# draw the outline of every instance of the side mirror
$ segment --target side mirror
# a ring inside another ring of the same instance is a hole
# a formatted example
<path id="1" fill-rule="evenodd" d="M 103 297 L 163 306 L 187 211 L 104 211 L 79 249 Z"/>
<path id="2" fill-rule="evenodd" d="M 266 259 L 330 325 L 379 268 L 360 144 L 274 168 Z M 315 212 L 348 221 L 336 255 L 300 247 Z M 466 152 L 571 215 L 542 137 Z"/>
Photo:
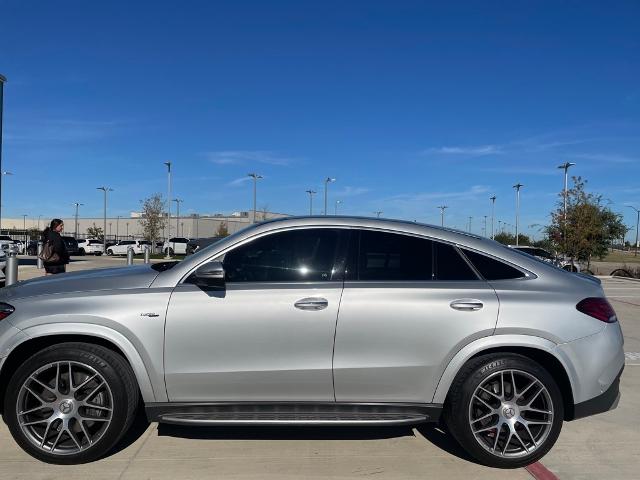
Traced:
<path id="1" fill-rule="evenodd" d="M 204 264 L 197 269 L 194 274 L 197 283 L 209 286 L 224 286 L 225 276 L 224 268 L 221 262 L 217 261 L 213 261 Z"/>

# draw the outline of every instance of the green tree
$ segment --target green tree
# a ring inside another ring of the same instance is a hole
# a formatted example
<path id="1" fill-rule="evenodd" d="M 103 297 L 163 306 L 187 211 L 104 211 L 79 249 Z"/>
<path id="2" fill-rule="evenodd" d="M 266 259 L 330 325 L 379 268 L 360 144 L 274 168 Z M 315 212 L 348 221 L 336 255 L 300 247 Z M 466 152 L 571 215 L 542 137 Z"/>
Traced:
<path id="1" fill-rule="evenodd" d="M 602 259 L 607 253 L 609 247 L 615 239 L 623 237 L 628 228 L 623 224 L 621 215 L 612 211 L 609 207 L 603 204 L 603 199 L 601 195 L 590 193 L 585 190 L 587 181 L 579 177 L 572 177 L 573 185 L 567 192 L 567 202 L 566 223 L 564 216 L 564 191 L 560 192 L 556 210 L 551 213 L 551 223 L 547 230 L 548 235 L 556 250 L 572 260 L 586 261 L 589 269 L 591 260 L 594 256 Z"/>
<path id="2" fill-rule="evenodd" d="M 500 232 L 494 235 L 494 239 L 500 243 L 507 245 L 516 245 L 516 240 L 515 235 L 510 233 L 504 232 Z M 519 233 L 518 236 L 518 245 L 531 245 L 531 239 L 526 235 Z"/>
<path id="3" fill-rule="evenodd" d="M 165 204 L 161 194 L 156 193 L 143 201 L 141 213 L 142 215 L 140 221 L 144 239 L 150 241 L 153 246 L 160 237 L 162 231 L 166 226 L 166 217 L 164 211 Z"/>
<path id="4" fill-rule="evenodd" d="M 104 240 L 104 233 L 102 228 L 97 226 L 94 222 L 92 226 L 87 228 L 87 234 L 90 238 L 94 238 L 100 240 Z"/>

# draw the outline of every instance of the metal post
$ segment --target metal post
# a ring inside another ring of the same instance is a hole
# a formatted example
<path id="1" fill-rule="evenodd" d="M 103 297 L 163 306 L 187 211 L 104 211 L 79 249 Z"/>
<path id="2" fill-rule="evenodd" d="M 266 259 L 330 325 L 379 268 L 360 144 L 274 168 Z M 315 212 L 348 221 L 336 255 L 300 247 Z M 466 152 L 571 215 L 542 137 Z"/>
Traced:
<path id="1" fill-rule="evenodd" d="M 103 254 L 107 255 L 106 254 L 107 232 L 107 193 L 114 190 L 110 188 L 105 186 L 97 187 L 98 190 L 102 190 L 104 194 L 104 200 L 103 223 Z"/>
<path id="2" fill-rule="evenodd" d="M 328 177 L 325 179 L 324 196 L 324 215 L 328 215 L 327 207 L 328 201 L 328 184 L 336 181 L 336 179 L 334 178 Z"/>
<path id="3" fill-rule="evenodd" d="M 75 222 L 74 237 L 77 238 L 78 236 L 78 220 L 79 206 L 83 206 L 85 204 L 83 204 L 76 202 L 72 205 L 75 205 Z"/>
<path id="4" fill-rule="evenodd" d="M 7 251 L 7 262 L 5 270 L 5 286 L 8 286 L 14 284 L 18 281 L 18 261 L 16 249 L 14 247 L 10 247 Z"/>
<path id="5" fill-rule="evenodd" d="M 563 242 L 565 249 L 565 253 L 566 255 L 567 237 L 567 211 L 568 189 L 568 170 L 570 167 L 575 165 L 575 163 L 567 162 L 557 167 L 560 169 L 564 169 L 564 178 L 563 201 Z"/>
<path id="6" fill-rule="evenodd" d="M 38 241 L 37 246 L 37 268 L 39 269 L 43 269 L 44 267 L 44 263 L 40 256 L 42 252 L 44 246 L 42 241 Z"/>
<path id="7" fill-rule="evenodd" d="M 628 207 L 633 209 L 636 211 L 637 215 L 636 232 L 635 247 L 635 251 L 634 256 L 638 256 L 638 245 L 639 237 L 638 237 L 640 221 L 640 209 L 637 208 L 633 206 L 627 205 Z"/>
<path id="8" fill-rule="evenodd" d="M 444 212 L 446 208 L 448 208 L 449 207 L 442 205 L 444 206 L 438 206 L 437 209 L 438 207 L 441 211 L 441 225 L 443 228 L 444 224 Z"/>
<path id="9" fill-rule="evenodd" d="M 170 162 L 164 162 L 168 169 L 168 183 L 167 206 L 167 214 L 166 231 L 165 240 L 167 243 L 167 250 L 166 259 L 170 259 L 171 255 L 168 246 L 168 241 L 171 236 L 170 233 L 171 227 L 170 223 L 171 219 L 171 167 L 172 163 Z"/>
<path id="10" fill-rule="evenodd" d="M 127 249 L 127 265 L 133 265 L 134 253 L 133 247 L 129 246 Z"/>
<path id="11" fill-rule="evenodd" d="M 470 216 L 469 217 L 469 230 L 468 228 L 469 233 L 471 233 L 472 223 L 472 218 L 474 217 Z"/>
<path id="12" fill-rule="evenodd" d="M 489 198 L 492 202 L 491 224 L 491 239 L 494 239 L 495 236 L 494 231 L 494 221 L 495 215 L 494 217 L 495 209 L 495 203 L 496 197 L 495 195 Z"/>
<path id="13" fill-rule="evenodd" d="M 150 245 L 145 245 L 144 254 L 144 262 L 145 264 L 149 264 L 150 262 L 150 254 L 151 250 Z"/>
<path id="14" fill-rule="evenodd" d="M 263 178 L 263 176 L 254 172 L 250 173 L 246 176 L 253 178 L 253 214 L 251 224 L 256 223 L 257 198 L 257 180 Z"/>

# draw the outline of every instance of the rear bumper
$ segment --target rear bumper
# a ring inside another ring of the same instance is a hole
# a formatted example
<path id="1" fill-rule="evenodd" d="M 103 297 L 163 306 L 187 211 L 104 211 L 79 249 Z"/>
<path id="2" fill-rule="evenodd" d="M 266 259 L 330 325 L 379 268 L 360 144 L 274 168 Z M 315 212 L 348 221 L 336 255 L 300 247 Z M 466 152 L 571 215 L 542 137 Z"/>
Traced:
<path id="1" fill-rule="evenodd" d="M 577 419 L 609 411 L 615 409 L 618 405 L 621 394 L 619 389 L 620 379 L 624 367 L 620 371 L 611 385 L 605 392 L 598 396 L 584 402 L 579 403 L 574 405 L 574 412 L 573 419 Z"/>

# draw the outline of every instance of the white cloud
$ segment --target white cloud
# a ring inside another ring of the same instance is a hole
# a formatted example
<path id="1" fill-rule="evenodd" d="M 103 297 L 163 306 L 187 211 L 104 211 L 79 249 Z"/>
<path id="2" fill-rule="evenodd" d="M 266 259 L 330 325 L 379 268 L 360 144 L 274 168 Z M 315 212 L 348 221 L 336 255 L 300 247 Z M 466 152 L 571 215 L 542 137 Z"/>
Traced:
<path id="1" fill-rule="evenodd" d="M 369 188 L 361 187 L 346 186 L 341 189 L 335 191 L 334 195 L 338 197 L 351 197 L 361 195 L 369 192 L 370 190 Z"/>
<path id="2" fill-rule="evenodd" d="M 227 186 L 236 187 L 241 186 L 245 183 L 249 181 L 251 181 L 251 177 L 247 176 L 244 176 L 227 183 Z"/>
<path id="3" fill-rule="evenodd" d="M 219 165 L 241 165 L 253 163 L 259 163 L 280 166 L 285 166 L 292 163 L 293 159 L 277 155 L 275 152 L 257 150 L 255 151 L 243 150 L 231 150 L 229 151 L 221 151 L 205 152 L 205 156 L 212 162 Z"/>
<path id="4" fill-rule="evenodd" d="M 474 156 L 481 156 L 499 154 L 503 153 L 502 146 L 496 145 L 482 145 L 478 146 L 445 146 L 437 148 L 430 148 L 423 151 L 422 154 L 436 154 L 451 155 Z"/>
<path id="5" fill-rule="evenodd" d="M 623 163 L 635 163 L 639 161 L 639 158 L 633 158 L 628 156 L 616 154 L 607 153 L 601 154 L 574 154 L 568 155 L 572 158 L 577 159 L 591 160 L 600 163 L 618 164 Z"/>

